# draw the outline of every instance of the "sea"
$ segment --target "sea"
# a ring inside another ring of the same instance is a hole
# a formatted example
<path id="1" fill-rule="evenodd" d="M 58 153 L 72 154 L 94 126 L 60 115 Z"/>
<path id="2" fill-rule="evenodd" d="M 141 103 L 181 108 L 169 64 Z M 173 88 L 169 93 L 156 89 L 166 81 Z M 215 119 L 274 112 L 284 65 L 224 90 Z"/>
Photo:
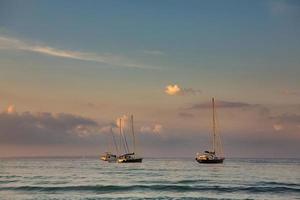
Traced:
<path id="1" fill-rule="evenodd" d="M 245 159 L 229 158 L 222 164 L 199 164 L 192 158 L 145 158 L 142 163 L 108 163 L 92 157 L 90 158 L 10 158 L 0 159 L 0 200 L 34 200 L 85 199 L 89 200 L 98 199 L 207 199 L 211 200 L 218 199 L 252 199 L 285 200 L 300 199 L 300 159 Z"/>

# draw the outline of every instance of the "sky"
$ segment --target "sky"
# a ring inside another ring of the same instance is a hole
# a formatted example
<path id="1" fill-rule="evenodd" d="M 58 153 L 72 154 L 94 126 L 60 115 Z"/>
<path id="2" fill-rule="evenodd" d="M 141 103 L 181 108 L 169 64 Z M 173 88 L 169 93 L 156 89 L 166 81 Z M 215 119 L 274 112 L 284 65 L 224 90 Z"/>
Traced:
<path id="1" fill-rule="evenodd" d="M 300 3 L 296 0 L 266 0 L 242 1 L 236 0 L 222 1 L 174 0 L 154 1 L 136 0 L 113 1 L 21 0 L 0 0 L 0 157 L 29 156 L 98 156 L 108 148 L 111 138 L 110 129 L 118 136 L 118 119 L 121 118 L 128 122 L 128 116 L 134 114 L 134 124 L 138 145 L 138 153 L 146 157 L 194 157 L 196 153 L 209 149 L 211 145 L 211 98 L 215 96 L 218 119 L 218 130 L 221 135 L 226 157 L 299 157 L 300 144 Z"/>

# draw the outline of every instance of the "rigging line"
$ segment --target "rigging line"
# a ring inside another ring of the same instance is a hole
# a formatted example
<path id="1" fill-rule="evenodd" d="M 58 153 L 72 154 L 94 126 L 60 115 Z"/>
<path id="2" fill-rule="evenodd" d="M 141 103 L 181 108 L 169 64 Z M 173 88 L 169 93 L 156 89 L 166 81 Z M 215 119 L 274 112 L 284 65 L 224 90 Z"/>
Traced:
<path id="1" fill-rule="evenodd" d="M 216 126 L 216 132 L 217 138 L 216 138 L 217 140 L 218 150 L 220 154 L 220 156 L 222 156 L 223 158 L 224 154 L 223 146 L 222 142 L 222 138 L 219 129 L 220 131 L 220 124 L 218 114 L 216 110 L 215 110 Z"/>
<path id="2" fill-rule="evenodd" d="M 215 102 L 213 97 L 212 100 L 212 104 L 213 112 L 212 110 L 213 118 L 213 152 L 215 152 L 216 145 L 215 144 L 216 140 L 215 142 L 216 133 L 215 118 Z"/>
<path id="3" fill-rule="evenodd" d="M 124 148 L 126 153 L 129 153 L 128 143 L 127 142 L 126 133 L 124 133 L 124 128 L 123 130 L 124 124 L 122 127 L 121 125 L 121 130 L 123 131 L 121 131 L 124 142 L 123 141 Z"/>
<path id="4" fill-rule="evenodd" d="M 112 127 L 110 127 L 111 129 L 110 128 L 112 136 L 114 145 L 116 150 L 116 153 L 119 154 L 118 146 L 113 132 Z"/>
<path id="5" fill-rule="evenodd" d="M 133 138 L 133 143 L 134 153 L 136 153 L 136 142 L 134 129 L 133 120 L 133 115 L 131 115 L 131 127 Z"/>
<path id="6" fill-rule="evenodd" d="M 122 146 L 122 144 L 125 152 L 126 154 L 127 152 L 126 145 L 125 145 L 123 133 L 122 128 L 122 120 L 120 117 L 119 121 L 120 131 L 120 146 Z"/>

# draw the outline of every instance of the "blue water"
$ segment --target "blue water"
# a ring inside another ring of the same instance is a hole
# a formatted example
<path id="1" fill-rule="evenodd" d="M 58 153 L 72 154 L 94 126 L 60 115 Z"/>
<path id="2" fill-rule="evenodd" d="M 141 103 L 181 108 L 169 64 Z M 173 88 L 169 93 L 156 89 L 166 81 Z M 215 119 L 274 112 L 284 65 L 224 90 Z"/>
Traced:
<path id="1" fill-rule="evenodd" d="M 95 158 L 37 158 L 33 159 L 0 159 L 0 199 L 11 199 L 15 200 L 22 199 L 117 199 L 193 199 L 300 199 L 300 160 L 284 159 L 227 159 L 224 164 L 211 165 L 199 164 L 192 159 L 145 159 L 143 163 L 120 164 L 103 162 Z"/>

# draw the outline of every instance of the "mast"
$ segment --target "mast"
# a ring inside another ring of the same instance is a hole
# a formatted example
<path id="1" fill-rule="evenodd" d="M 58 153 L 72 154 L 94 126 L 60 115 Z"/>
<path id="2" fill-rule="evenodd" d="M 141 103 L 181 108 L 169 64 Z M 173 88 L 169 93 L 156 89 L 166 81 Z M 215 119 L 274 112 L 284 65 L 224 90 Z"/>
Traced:
<path id="1" fill-rule="evenodd" d="M 129 153 L 128 143 L 127 143 L 126 134 L 124 133 L 124 131 L 123 131 L 123 137 L 124 137 L 125 145 L 126 146 L 126 151 L 127 151 L 127 153 Z M 123 130 L 123 129 L 122 129 Z"/>
<path id="2" fill-rule="evenodd" d="M 133 148 L 134 152 L 133 150 L 134 154 L 136 151 L 136 142 L 134 130 L 133 119 L 133 115 L 131 115 L 131 127 L 133 139 Z"/>
<path id="3" fill-rule="evenodd" d="M 122 145 L 123 145 L 125 152 L 126 150 L 126 149 L 124 145 L 122 131 L 122 120 L 120 117 L 119 122 L 119 127 L 120 141 L 120 149 Z"/>
<path id="4" fill-rule="evenodd" d="M 212 98 L 212 102 L 213 112 L 212 110 L 213 114 L 213 152 L 216 152 L 216 146 L 215 141 L 216 143 L 215 139 L 216 141 L 216 132 L 215 117 L 215 102 L 214 98 Z"/>
<path id="5" fill-rule="evenodd" d="M 124 134 L 122 124 L 121 125 L 122 120 L 120 117 L 120 131 L 121 137 L 123 140 L 123 144 L 125 152 L 125 153 L 129 153 L 128 143 L 127 142 L 126 135 Z"/>
<path id="6" fill-rule="evenodd" d="M 111 126 L 111 130 L 110 128 L 112 136 L 114 145 L 116 150 L 116 153 L 119 154 L 117 143 L 113 132 L 112 128 Z"/>

